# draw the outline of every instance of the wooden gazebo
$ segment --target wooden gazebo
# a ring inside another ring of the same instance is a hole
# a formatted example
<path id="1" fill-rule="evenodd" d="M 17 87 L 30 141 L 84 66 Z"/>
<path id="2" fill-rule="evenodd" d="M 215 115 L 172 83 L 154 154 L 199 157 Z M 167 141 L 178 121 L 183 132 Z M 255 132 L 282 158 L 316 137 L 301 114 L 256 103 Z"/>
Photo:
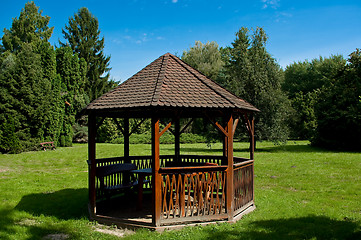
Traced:
<path id="1" fill-rule="evenodd" d="M 253 184 L 254 174 L 254 114 L 258 109 L 223 88 L 172 54 L 167 53 L 157 59 L 113 90 L 105 94 L 88 105 L 85 110 L 89 120 L 89 216 L 99 222 L 128 226 L 139 226 L 160 229 L 187 224 L 198 224 L 219 221 L 237 221 L 242 215 L 255 209 Z M 201 118 L 209 120 L 224 136 L 222 156 L 180 155 L 180 136 L 190 124 L 192 120 L 183 126 L 180 125 L 181 119 L 194 119 Z M 104 118 L 112 118 L 124 134 L 124 156 L 104 159 L 96 159 L 96 141 L 97 129 Z M 129 119 L 139 119 L 139 125 L 145 119 L 151 119 L 152 149 L 152 156 L 129 156 L 129 137 L 132 132 L 129 126 Z M 233 137 L 239 121 L 243 123 L 250 137 L 250 157 L 246 159 L 233 156 Z M 160 155 L 160 138 L 166 130 L 171 130 L 175 137 L 174 155 Z M 129 195 L 121 193 L 114 199 L 109 193 L 116 189 L 123 189 L 123 187 L 135 192 L 135 201 L 129 199 Z M 147 199 L 151 210 L 141 209 Z M 142 197 L 143 190 L 149 193 L 149 199 Z M 165 129 L 160 129 L 160 122 L 164 122 Z M 143 174 L 147 171 L 149 175 Z"/>

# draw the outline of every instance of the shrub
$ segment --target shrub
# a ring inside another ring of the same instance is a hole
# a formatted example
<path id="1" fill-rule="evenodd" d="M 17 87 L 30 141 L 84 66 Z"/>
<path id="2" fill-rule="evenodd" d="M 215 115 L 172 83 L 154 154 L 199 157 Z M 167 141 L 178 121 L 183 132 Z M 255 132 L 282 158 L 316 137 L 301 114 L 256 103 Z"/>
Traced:
<path id="1" fill-rule="evenodd" d="M 202 136 L 196 134 L 188 133 L 183 133 L 180 137 L 180 142 L 183 143 L 204 143 L 206 142 L 206 138 Z M 151 144 L 151 134 L 149 133 L 143 133 L 141 134 L 132 134 L 130 137 L 130 144 Z M 172 134 L 168 132 L 164 133 L 160 139 L 160 143 L 163 144 L 174 144 L 174 138 L 173 134 Z M 119 137 L 114 139 L 109 143 L 118 144 L 122 144 L 124 143 L 124 139 L 123 137 Z"/>

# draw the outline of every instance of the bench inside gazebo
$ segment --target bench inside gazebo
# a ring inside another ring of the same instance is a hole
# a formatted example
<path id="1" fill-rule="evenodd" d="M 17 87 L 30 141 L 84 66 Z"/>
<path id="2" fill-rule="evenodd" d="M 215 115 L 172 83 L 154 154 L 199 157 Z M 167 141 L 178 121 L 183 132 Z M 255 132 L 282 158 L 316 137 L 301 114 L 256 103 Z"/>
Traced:
<path id="1" fill-rule="evenodd" d="M 113 90 L 105 94 L 88 105 L 85 110 L 89 120 L 89 157 L 88 161 L 89 171 L 89 208 L 90 218 L 102 223 L 112 224 L 129 227 L 146 227 L 159 230 L 166 228 L 178 227 L 187 224 L 199 224 L 222 221 L 233 222 L 254 209 L 254 114 L 258 109 L 223 88 L 172 54 L 166 53 Z M 196 117 L 206 119 L 223 135 L 223 154 L 218 156 L 180 155 L 180 136 Z M 124 156 L 104 159 L 96 158 L 96 141 L 97 129 L 105 118 L 112 118 L 124 135 Z M 150 156 L 129 156 L 129 137 L 135 129 L 130 129 L 129 119 L 138 119 L 139 125 L 146 119 L 151 119 L 152 150 Z M 250 140 L 250 154 L 248 159 L 233 156 L 233 138 L 237 125 L 244 125 Z M 160 137 L 167 131 L 171 131 L 175 136 L 174 155 L 160 155 Z M 188 122 L 181 127 L 186 118 Z"/>

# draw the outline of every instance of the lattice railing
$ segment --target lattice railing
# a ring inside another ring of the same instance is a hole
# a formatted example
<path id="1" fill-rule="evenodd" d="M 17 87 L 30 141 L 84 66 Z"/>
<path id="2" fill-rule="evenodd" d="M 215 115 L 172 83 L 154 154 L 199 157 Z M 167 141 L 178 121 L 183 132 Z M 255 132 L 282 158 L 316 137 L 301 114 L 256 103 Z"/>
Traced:
<path id="1" fill-rule="evenodd" d="M 254 161 L 252 160 L 243 159 L 243 161 L 238 161 L 238 163 L 234 164 L 234 177 L 233 181 L 234 185 L 234 216 L 241 212 L 251 204 L 253 204 L 254 196 L 254 178 L 253 180 L 254 172 Z"/>
<path id="2" fill-rule="evenodd" d="M 225 185 L 226 175 L 225 171 L 226 167 L 218 166 L 209 166 L 205 167 L 194 167 L 172 168 L 164 168 L 160 169 L 161 179 L 161 222 L 163 223 L 180 221 L 180 222 L 200 220 L 208 220 L 225 218 Z"/>

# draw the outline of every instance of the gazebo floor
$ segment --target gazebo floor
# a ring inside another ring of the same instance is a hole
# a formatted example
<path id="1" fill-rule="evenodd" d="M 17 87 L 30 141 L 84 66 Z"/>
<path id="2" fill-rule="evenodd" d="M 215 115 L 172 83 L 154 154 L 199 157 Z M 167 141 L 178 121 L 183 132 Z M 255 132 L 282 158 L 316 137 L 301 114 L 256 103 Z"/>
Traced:
<path id="1" fill-rule="evenodd" d="M 101 222 L 104 220 L 110 220 L 114 221 L 118 225 L 132 225 L 142 227 L 151 226 L 152 220 L 152 207 L 151 192 L 144 192 L 143 196 L 143 200 L 142 209 L 137 209 L 137 195 L 131 193 L 113 198 L 109 200 L 104 200 L 97 203 L 96 216 L 94 216 L 94 220 Z"/>

